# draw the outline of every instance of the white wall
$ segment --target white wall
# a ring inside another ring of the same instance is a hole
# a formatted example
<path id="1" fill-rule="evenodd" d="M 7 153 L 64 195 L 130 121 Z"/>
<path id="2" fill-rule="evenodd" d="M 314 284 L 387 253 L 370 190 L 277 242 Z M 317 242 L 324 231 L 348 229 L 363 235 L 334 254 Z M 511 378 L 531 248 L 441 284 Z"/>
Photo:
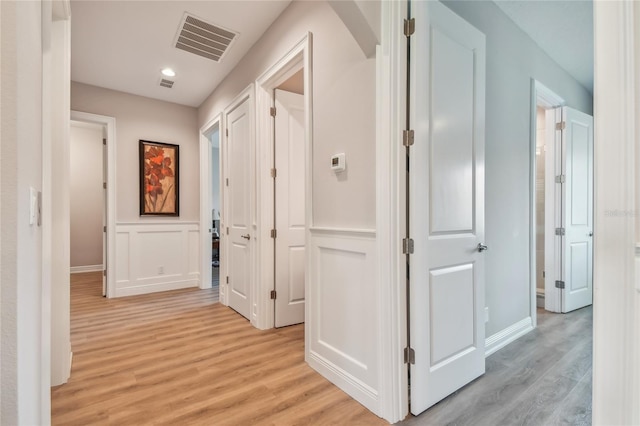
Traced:
<path id="1" fill-rule="evenodd" d="M 140 139 L 180 145 L 180 217 L 170 220 L 175 221 L 197 221 L 199 217 L 199 142 L 197 118 L 197 110 L 194 108 L 78 83 L 72 81 L 71 90 L 71 110 L 116 117 L 117 153 L 116 166 L 117 183 L 116 188 L 117 206 L 116 221 L 121 222 L 132 222 L 162 220 L 168 220 L 149 217 L 140 218 L 139 213 L 139 178 L 138 143 Z"/>
<path id="2" fill-rule="evenodd" d="M 4 425 L 48 423 L 48 413 L 41 413 L 43 390 L 49 387 L 49 374 L 43 374 L 42 360 L 44 343 L 42 326 L 43 306 L 41 280 L 42 249 L 41 228 L 29 224 L 29 186 L 40 191 L 42 180 L 41 166 L 42 162 L 42 21 L 40 2 L 16 2 L 2 1 L 0 5 L 0 36 L 2 44 L 0 51 L 0 87 L 2 91 L 1 103 L 0 190 L 1 205 L 0 238 L 2 250 L 0 260 L 0 380 L 1 384 L 0 423 Z"/>
<path id="3" fill-rule="evenodd" d="M 487 338 L 529 317 L 530 313 L 529 217 L 530 213 L 530 132 L 531 78 L 535 78 L 567 101 L 567 105 L 592 115 L 592 95 L 554 62 L 491 1 L 444 1 L 446 5 L 485 34 L 487 42 L 486 131 L 486 182 L 486 242 L 490 249 L 486 255 L 486 303 L 490 311 L 490 320 L 486 326 Z"/>
<path id="4" fill-rule="evenodd" d="M 104 196 L 103 191 L 103 131 L 102 126 L 82 123 L 72 123 L 70 134 L 70 267 L 77 267 L 102 265 Z"/>
<path id="5" fill-rule="evenodd" d="M 203 126 L 226 107 L 238 94 L 286 53 L 309 31 L 313 33 L 313 162 L 313 214 L 315 226 L 374 229 L 375 223 L 375 59 L 367 59 L 344 25 L 326 2 L 294 2 L 289 6 L 223 82 L 199 108 L 199 125 Z M 347 170 L 338 177 L 330 169 L 330 156 L 341 151 L 346 154 Z"/>

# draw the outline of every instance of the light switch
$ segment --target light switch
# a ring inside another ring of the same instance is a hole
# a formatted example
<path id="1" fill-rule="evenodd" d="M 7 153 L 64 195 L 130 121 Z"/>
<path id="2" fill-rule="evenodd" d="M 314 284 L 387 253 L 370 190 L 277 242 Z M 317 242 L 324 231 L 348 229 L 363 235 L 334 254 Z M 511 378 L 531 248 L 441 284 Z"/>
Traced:
<path id="1" fill-rule="evenodd" d="M 334 172 L 338 173 L 344 171 L 346 167 L 345 153 L 338 153 L 340 154 L 333 155 L 331 159 L 331 168 Z"/>

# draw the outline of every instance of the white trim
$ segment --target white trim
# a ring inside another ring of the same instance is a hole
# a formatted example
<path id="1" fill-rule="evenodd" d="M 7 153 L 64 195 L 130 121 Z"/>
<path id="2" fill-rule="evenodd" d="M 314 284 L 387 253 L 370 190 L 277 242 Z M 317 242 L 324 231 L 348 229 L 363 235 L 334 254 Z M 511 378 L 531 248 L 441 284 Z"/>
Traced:
<path id="1" fill-rule="evenodd" d="M 102 263 L 97 265 L 93 265 L 75 266 L 70 267 L 70 273 L 73 274 L 79 273 L 94 272 L 103 271 L 103 267 Z"/>
<path id="2" fill-rule="evenodd" d="M 211 207 L 212 164 L 210 163 L 212 146 L 207 135 L 212 132 L 217 128 L 221 138 L 221 128 L 222 114 L 219 114 L 200 129 L 200 220 L 199 224 L 200 230 L 200 282 L 199 287 L 203 289 L 212 287 L 211 267 L 212 247 L 212 237 L 211 228 L 212 224 Z M 220 187 L 220 194 L 222 194 L 222 188 Z"/>
<path id="3" fill-rule="evenodd" d="M 402 349 L 407 346 L 407 319 L 405 259 L 401 249 L 401 232 L 405 227 L 405 158 L 400 136 L 406 119 L 406 39 L 401 28 L 407 13 L 408 2 L 381 2 L 381 43 L 376 52 L 376 226 L 375 232 L 377 268 L 375 276 L 378 281 L 378 328 L 380 337 L 378 350 L 379 404 L 379 415 L 391 423 L 404 419 L 408 413 L 409 403 L 408 365 L 404 363 Z"/>
<path id="4" fill-rule="evenodd" d="M 273 121 L 267 112 L 274 105 L 273 90 L 302 68 L 304 72 L 305 144 L 305 209 L 308 214 L 305 216 L 307 228 L 311 223 L 311 191 L 312 119 L 312 71 L 311 67 L 312 47 L 312 33 L 307 33 L 280 59 L 257 78 L 255 83 L 256 93 L 255 117 L 256 121 L 256 163 L 258 176 L 256 189 L 258 206 L 257 233 L 259 242 L 256 246 L 257 272 L 257 290 L 253 302 L 257 309 L 256 327 L 260 329 L 274 328 L 274 315 L 275 301 L 269 298 L 270 291 L 274 289 L 274 245 L 270 235 L 274 220 L 274 188 L 270 173 L 274 158 L 274 136 Z"/>
<path id="5" fill-rule="evenodd" d="M 115 278 L 116 274 L 115 265 L 116 206 L 116 119 L 112 117 L 76 111 L 72 110 L 70 116 L 71 120 L 98 124 L 106 126 L 107 152 L 107 225 L 107 230 L 106 234 L 107 242 L 107 284 L 106 295 L 109 299 L 115 296 Z"/>
<path id="6" fill-rule="evenodd" d="M 594 338 L 593 369 L 593 424 L 640 424 L 640 331 L 640 294 L 635 291 L 635 247 L 640 225 L 638 176 L 640 129 L 637 125 L 638 107 L 640 99 L 640 47 L 637 36 L 639 30 L 640 4 L 631 0 L 622 0 L 613 2 L 594 2 L 595 83 L 594 88 L 595 195 L 594 246 Z"/>
<path id="7" fill-rule="evenodd" d="M 347 228 L 325 227 L 310 227 L 309 231 L 314 234 L 337 234 L 347 236 L 351 235 L 354 236 L 372 237 L 375 238 L 376 234 L 376 229 L 363 229 Z"/>
<path id="8" fill-rule="evenodd" d="M 522 336 L 528 333 L 534 329 L 533 318 L 531 317 L 527 317 L 508 327 L 499 332 L 494 334 L 486 339 L 485 344 L 485 356 L 487 357 L 502 348 L 513 342 Z"/>
<path id="9" fill-rule="evenodd" d="M 536 168 L 537 162 L 536 147 L 537 125 L 537 106 L 549 109 L 565 105 L 566 101 L 540 82 L 532 78 L 531 85 L 530 138 L 530 212 L 529 241 L 530 259 L 529 263 L 530 273 L 530 311 L 533 327 L 537 327 L 537 299 L 536 266 L 537 262 L 536 227 L 537 222 L 536 207 Z M 554 297 L 545 297 L 546 309 L 555 312 L 559 312 L 560 306 L 556 307 L 554 302 L 559 298 L 559 290 L 554 288 L 546 291 L 555 293 Z M 553 222 L 545 219 L 545 236 L 549 235 L 549 231 L 553 226 Z M 545 204 L 553 203 L 554 199 L 545 188 Z M 553 149 L 547 149 L 545 153 L 545 159 L 553 155 Z M 550 254 L 546 248 L 547 244 L 545 242 L 545 265 Z M 550 268 L 545 267 L 547 273 L 551 276 Z"/>

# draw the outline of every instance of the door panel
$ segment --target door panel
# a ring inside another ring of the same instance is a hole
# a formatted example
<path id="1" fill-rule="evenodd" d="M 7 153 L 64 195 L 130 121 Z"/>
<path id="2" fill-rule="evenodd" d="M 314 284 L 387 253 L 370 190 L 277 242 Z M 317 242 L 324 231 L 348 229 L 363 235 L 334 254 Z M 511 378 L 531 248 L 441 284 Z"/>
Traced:
<path id="1" fill-rule="evenodd" d="M 228 135 L 227 139 L 228 155 L 228 183 L 226 187 L 230 206 L 227 224 L 229 231 L 228 253 L 229 301 L 229 306 L 246 318 L 250 319 L 251 259 L 252 242 L 251 237 L 251 172 L 250 168 L 251 160 L 251 140 L 250 103 L 247 99 L 227 115 L 227 123 Z"/>
<path id="2" fill-rule="evenodd" d="M 565 236 L 560 238 L 563 240 L 561 280 L 565 282 L 565 287 L 562 291 L 562 312 L 568 312 L 592 304 L 593 296 L 593 246 L 592 242 L 593 226 L 593 117 L 567 107 L 562 107 L 562 118 L 565 124 L 561 133 L 562 143 L 562 165 L 565 178 L 562 205 L 562 225 L 565 229 Z"/>
<path id="3" fill-rule="evenodd" d="M 478 244 L 484 242 L 484 126 L 485 38 L 482 34 L 439 2 L 412 2 L 412 12 L 418 23 L 411 45 L 411 126 L 415 132 L 415 144 L 410 148 L 409 201 L 410 236 L 414 239 L 414 251 L 410 258 L 410 343 L 415 352 L 415 364 L 411 365 L 411 412 L 416 415 L 484 373 L 484 254 L 478 251 Z"/>
<path id="4" fill-rule="evenodd" d="M 277 172 L 275 184 L 275 219 L 277 234 L 275 246 L 275 287 L 277 295 L 275 303 L 275 326 L 280 327 L 304 322 L 305 306 L 305 203 L 304 96 L 276 89 L 275 94 L 276 113 L 275 124 L 275 165 Z"/>

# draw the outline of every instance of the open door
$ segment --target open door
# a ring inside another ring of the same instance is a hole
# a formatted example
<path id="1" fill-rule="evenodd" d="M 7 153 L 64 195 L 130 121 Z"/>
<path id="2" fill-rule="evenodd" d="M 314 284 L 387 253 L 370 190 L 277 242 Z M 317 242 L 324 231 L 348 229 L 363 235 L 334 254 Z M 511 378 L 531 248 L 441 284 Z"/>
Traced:
<path id="1" fill-rule="evenodd" d="M 484 275 L 484 123 L 485 99 L 485 36 L 472 26 L 439 2 L 412 2 L 412 13 L 416 23 L 415 34 L 411 37 L 410 68 L 410 123 L 415 132 L 415 143 L 409 147 L 409 222 L 411 240 L 404 245 L 409 255 L 410 327 L 408 357 L 410 364 L 411 412 L 417 415 L 485 372 Z"/>
<path id="2" fill-rule="evenodd" d="M 555 151 L 560 158 L 555 159 L 556 170 L 555 187 L 559 202 L 555 205 L 557 222 L 555 232 L 556 246 L 556 270 L 553 285 L 561 292 L 561 311 L 566 313 L 592 304 L 593 298 L 593 147 L 593 117 L 568 107 L 563 107 L 553 111 L 547 111 L 555 117 Z"/>
<path id="3" fill-rule="evenodd" d="M 275 309 L 275 327 L 281 327 L 304 322 L 305 314 L 305 169 L 304 96 L 299 94 L 276 89 L 275 94 L 276 115 L 275 120 L 275 167 L 277 172 L 275 182 L 275 228 L 277 232 L 275 243 L 275 288 L 276 292 Z"/>
<path id="4" fill-rule="evenodd" d="M 228 193 L 229 207 L 229 217 L 226 223 L 228 262 L 228 298 L 229 306 L 246 318 L 250 319 L 251 298 L 250 294 L 251 264 L 251 189 L 251 131 L 250 102 L 248 98 L 227 114 L 227 122 L 228 176 L 225 181 L 225 188 Z"/>

